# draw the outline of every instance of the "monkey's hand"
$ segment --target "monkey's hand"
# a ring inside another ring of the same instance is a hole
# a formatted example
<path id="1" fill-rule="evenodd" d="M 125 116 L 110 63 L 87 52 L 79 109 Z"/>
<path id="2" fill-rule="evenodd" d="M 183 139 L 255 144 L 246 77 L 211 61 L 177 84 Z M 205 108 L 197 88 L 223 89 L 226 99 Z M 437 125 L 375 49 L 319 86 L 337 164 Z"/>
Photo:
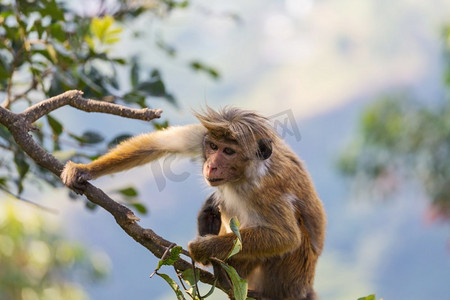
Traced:
<path id="1" fill-rule="evenodd" d="M 192 241 L 188 244 L 189 254 L 191 255 L 192 259 L 204 265 L 208 265 L 211 264 L 210 259 L 212 257 L 216 257 L 220 259 L 224 259 L 224 257 L 218 257 L 221 255 L 218 253 L 214 253 L 214 246 L 212 243 L 212 239 L 214 236 L 209 235 L 205 236 L 199 236 Z"/>
<path id="2" fill-rule="evenodd" d="M 188 247 L 190 255 L 195 261 L 205 265 L 211 264 L 211 257 L 217 258 L 221 260 L 225 260 L 227 255 L 231 251 L 231 247 L 225 247 L 222 244 L 219 236 L 211 235 L 205 236 L 199 236 L 188 244 Z"/>
<path id="3" fill-rule="evenodd" d="M 87 168 L 82 164 L 78 164 L 68 161 L 65 166 L 60 176 L 61 179 L 64 184 L 78 194 L 83 194 L 86 187 L 86 182 L 93 178 L 93 177 Z"/>

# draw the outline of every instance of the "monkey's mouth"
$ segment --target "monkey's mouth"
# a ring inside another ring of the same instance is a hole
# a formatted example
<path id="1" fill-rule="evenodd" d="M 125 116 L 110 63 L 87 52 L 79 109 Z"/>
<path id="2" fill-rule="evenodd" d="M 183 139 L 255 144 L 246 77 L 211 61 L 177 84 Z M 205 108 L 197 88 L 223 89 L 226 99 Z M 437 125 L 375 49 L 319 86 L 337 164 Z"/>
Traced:
<path id="1" fill-rule="evenodd" d="M 223 178 L 208 178 L 210 177 L 206 178 L 208 181 L 208 182 L 212 183 L 216 183 L 220 182 L 224 180 Z"/>

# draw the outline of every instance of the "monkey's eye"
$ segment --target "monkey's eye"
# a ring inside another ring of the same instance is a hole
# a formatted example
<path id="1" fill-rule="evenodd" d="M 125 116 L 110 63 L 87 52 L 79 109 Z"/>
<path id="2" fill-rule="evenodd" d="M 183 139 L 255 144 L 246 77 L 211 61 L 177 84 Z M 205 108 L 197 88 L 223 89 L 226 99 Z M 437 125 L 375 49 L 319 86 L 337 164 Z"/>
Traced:
<path id="1" fill-rule="evenodd" d="M 228 155 L 231 155 L 237 152 L 231 148 L 226 147 L 224 150 L 224 153 Z"/>
<path id="2" fill-rule="evenodd" d="M 217 150 L 218 148 L 219 147 L 215 144 L 211 142 L 210 141 L 209 145 L 212 150 Z"/>

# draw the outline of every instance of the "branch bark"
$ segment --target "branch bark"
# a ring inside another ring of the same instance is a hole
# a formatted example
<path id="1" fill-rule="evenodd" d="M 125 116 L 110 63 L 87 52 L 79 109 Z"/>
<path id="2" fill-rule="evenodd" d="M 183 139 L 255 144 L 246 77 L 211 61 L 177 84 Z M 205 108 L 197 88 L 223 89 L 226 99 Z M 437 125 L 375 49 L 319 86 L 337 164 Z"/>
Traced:
<path id="1" fill-rule="evenodd" d="M 97 112 L 117 115 L 123 117 L 148 121 L 160 117 L 162 111 L 158 109 L 132 109 L 123 106 L 105 102 L 82 98 L 82 91 L 72 90 L 48 99 L 30 107 L 21 113 L 15 114 L 3 107 L 0 107 L 0 123 L 4 125 L 10 131 L 16 142 L 37 164 L 49 170 L 59 178 L 64 165 L 51 154 L 41 147 L 32 137 L 29 132 L 33 128 L 32 123 L 48 113 L 61 107 L 68 105 L 87 112 Z M 120 227 L 132 238 L 150 251 L 156 257 L 161 258 L 167 248 L 175 243 L 166 240 L 151 230 L 142 227 L 135 221 L 139 220 L 130 209 L 112 199 L 100 189 L 88 183 L 84 195 L 92 202 L 100 206 L 107 211 L 113 216 Z M 200 281 L 210 285 L 214 284 L 215 279 L 214 275 L 209 272 L 200 269 Z M 176 269 L 183 271 L 187 269 L 192 268 L 192 264 L 185 260 L 180 258 L 174 265 Z M 231 297 L 232 291 L 219 283 L 217 287 L 222 290 Z M 189 256 L 189 252 L 183 249 L 183 254 Z"/>

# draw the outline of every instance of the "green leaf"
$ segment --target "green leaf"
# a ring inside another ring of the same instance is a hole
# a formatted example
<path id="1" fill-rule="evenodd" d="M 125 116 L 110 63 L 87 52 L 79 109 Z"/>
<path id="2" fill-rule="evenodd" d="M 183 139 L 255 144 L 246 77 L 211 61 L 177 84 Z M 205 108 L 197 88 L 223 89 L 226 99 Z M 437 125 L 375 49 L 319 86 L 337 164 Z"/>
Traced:
<path id="1" fill-rule="evenodd" d="M 144 215 L 147 214 L 148 210 L 146 206 L 141 203 L 137 203 L 137 202 L 135 203 L 130 203 L 131 206 L 135 208 L 138 212 Z"/>
<path id="2" fill-rule="evenodd" d="M 237 218 L 236 217 L 232 217 L 230 221 L 230 228 L 235 235 L 237 236 L 240 241 L 242 241 L 242 240 L 239 229 L 240 225 L 240 224 Z"/>
<path id="3" fill-rule="evenodd" d="M 147 95 L 157 97 L 162 97 L 166 95 L 166 92 L 164 83 L 159 79 L 152 79 L 152 80 L 139 83 L 137 87 L 138 90 L 146 93 Z"/>
<path id="4" fill-rule="evenodd" d="M 233 286 L 233 293 L 236 300 L 247 300 L 248 285 L 247 281 L 239 276 L 239 275 L 235 269 L 231 266 L 224 263 L 220 262 L 221 267 L 222 266 L 229 276 Z"/>
<path id="5" fill-rule="evenodd" d="M 43 17 L 46 16 L 50 16 L 53 21 L 60 20 L 64 20 L 64 13 L 61 5 L 56 2 L 56 0 L 52 0 L 44 2 L 45 4 L 44 8 L 39 11 Z"/>
<path id="6" fill-rule="evenodd" d="M 128 139 L 133 136 L 129 134 L 120 134 L 112 139 L 108 144 L 108 148 L 112 148 L 116 146 L 123 141 Z"/>
<path id="7" fill-rule="evenodd" d="M 147 107 L 145 100 L 145 95 L 144 95 L 138 91 L 133 91 L 128 93 L 123 96 L 124 101 L 128 103 L 135 103 L 139 105 L 140 107 L 145 108 Z"/>
<path id="8" fill-rule="evenodd" d="M 91 144 L 96 144 L 101 142 L 104 140 L 103 136 L 96 132 L 92 131 L 87 131 L 83 133 L 82 138 L 84 141 L 84 143 Z"/>
<path id="9" fill-rule="evenodd" d="M 60 23 L 55 23 L 50 26 L 50 32 L 53 38 L 54 38 L 60 42 L 65 42 L 67 38 L 66 33 L 63 29 Z"/>
<path id="10" fill-rule="evenodd" d="M 365 297 L 358 298 L 358 300 L 376 300 L 376 298 L 375 294 L 370 295 Z"/>
<path id="11" fill-rule="evenodd" d="M 105 33 L 110 26 L 111 26 L 113 22 L 113 18 L 110 16 L 106 16 L 102 18 L 94 17 L 91 22 L 90 26 L 90 30 L 93 35 L 101 41 L 104 37 Z"/>
<path id="12" fill-rule="evenodd" d="M 190 64 L 190 67 L 195 70 L 197 70 L 197 71 L 202 69 L 202 64 L 200 62 L 196 61 L 192 61 Z"/>
<path id="13" fill-rule="evenodd" d="M 0 80 L 3 79 L 8 79 L 10 74 L 10 67 L 7 61 L 2 57 L 4 56 L 0 55 Z"/>
<path id="14" fill-rule="evenodd" d="M 140 213 L 144 215 L 148 213 L 148 211 L 147 207 L 143 204 L 137 201 L 136 200 L 136 196 L 137 198 L 139 194 L 137 190 L 133 187 L 129 187 L 118 190 L 113 191 L 119 193 L 123 196 L 125 201 L 127 201 L 128 204 L 134 208 Z"/>
<path id="15" fill-rule="evenodd" d="M 87 200 L 85 203 L 85 207 L 89 209 L 90 210 L 94 210 L 98 208 L 98 206 L 94 203 Z"/>
<path id="16" fill-rule="evenodd" d="M 163 1 L 167 6 L 169 10 L 171 10 L 175 8 L 183 9 L 188 7 L 189 3 L 190 2 L 186 0 L 182 1 L 165 0 Z"/>
<path id="17" fill-rule="evenodd" d="M 139 83 L 136 89 L 143 92 L 149 96 L 158 97 L 167 97 L 168 95 L 164 84 L 161 78 L 160 72 L 156 69 L 153 69 L 150 75 L 150 79 L 146 81 Z"/>
<path id="18" fill-rule="evenodd" d="M 37 31 L 39 39 L 41 39 L 43 34 L 44 33 L 46 28 L 42 25 L 42 23 L 40 19 L 37 20 L 36 19 L 33 25 L 32 30 L 33 30 Z"/>
<path id="19" fill-rule="evenodd" d="M 63 131 L 63 125 L 56 119 L 49 115 L 47 115 L 47 119 L 48 123 L 51 128 L 54 135 L 59 136 Z"/>
<path id="20" fill-rule="evenodd" d="M 157 269 L 164 265 L 173 265 L 179 258 L 182 251 L 182 247 L 178 246 L 172 248 L 169 253 L 164 259 L 159 261 Z"/>
<path id="21" fill-rule="evenodd" d="M 155 273 L 162 278 L 168 283 L 175 293 L 178 300 L 186 300 L 178 284 L 171 278 L 167 274 L 159 273 Z"/>
<path id="22" fill-rule="evenodd" d="M 14 155 L 14 162 L 16 166 L 17 171 L 19 175 L 19 177 L 16 181 L 15 180 L 18 191 L 19 196 L 23 191 L 23 181 L 30 168 L 30 166 L 26 160 L 26 158 L 24 154 L 21 150 L 17 150 L 17 151 Z"/>
<path id="23" fill-rule="evenodd" d="M 69 134 L 69 136 L 70 136 L 82 144 L 96 144 L 101 142 L 104 140 L 103 136 L 96 132 L 92 131 L 85 131 L 81 136 L 77 136 L 73 134 Z"/>
<path id="24" fill-rule="evenodd" d="M 202 296 L 203 299 L 205 299 L 212 295 L 215 289 L 217 283 L 217 279 L 216 279 L 211 287 L 211 288 L 206 295 Z"/>
<path id="25" fill-rule="evenodd" d="M 138 193 L 136 189 L 132 187 L 128 187 L 120 190 L 115 191 L 125 196 L 128 197 L 137 197 L 138 195 Z"/>
<path id="26" fill-rule="evenodd" d="M 126 64 L 126 60 L 121 58 L 115 58 L 110 60 L 120 65 L 124 65 Z"/>
<path id="27" fill-rule="evenodd" d="M 194 277 L 194 272 L 192 268 L 189 268 L 182 272 L 182 277 L 188 284 L 192 286 L 196 284 L 198 282 L 200 274 L 198 269 L 196 269 L 196 273 Z"/>
<path id="28" fill-rule="evenodd" d="M 102 18 L 93 18 L 90 26 L 90 30 L 94 37 L 95 37 L 101 42 L 99 43 L 110 45 L 115 43 L 120 40 L 119 36 L 122 32 L 122 28 L 118 27 L 114 27 L 115 21 L 113 17 L 109 16 L 105 16 Z"/>
<path id="29" fill-rule="evenodd" d="M 241 242 L 237 237 L 234 242 L 233 248 L 232 249 L 226 258 L 227 259 L 238 253 L 242 250 L 242 244 Z"/>
<path id="30" fill-rule="evenodd" d="M 198 61 L 191 61 L 190 64 L 190 66 L 193 70 L 206 73 L 214 79 L 219 79 L 220 77 L 220 76 L 219 72 L 215 69 L 204 64 Z"/>
<path id="31" fill-rule="evenodd" d="M 233 247 L 229 254 L 228 253 L 227 259 L 236 254 L 242 250 L 242 240 L 239 229 L 240 224 L 237 218 L 233 217 L 230 221 L 230 228 L 232 231 L 237 237 L 235 240 Z"/>
<path id="32" fill-rule="evenodd" d="M 5 126 L 0 124 L 0 137 L 6 141 L 8 142 L 12 142 L 12 138 L 11 134 L 8 129 L 7 130 Z"/>
<path id="33" fill-rule="evenodd" d="M 132 65 L 130 71 L 130 79 L 131 85 L 134 89 L 138 84 L 139 80 L 139 68 L 136 57 L 133 57 L 132 60 Z"/>
<path id="34" fill-rule="evenodd" d="M 182 272 L 182 277 L 183 279 L 191 288 L 188 289 L 187 293 L 193 297 L 195 299 L 197 295 L 196 288 L 197 283 L 199 279 L 200 274 L 198 269 L 195 269 L 196 272 L 194 277 L 194 272 L 192 268 L 189 268 Z"/>
<path id="35" fill-rule="evenodd" d="M 157 121 L 152 122 L 153 126 L 156 130 L 161 130 L 166 128 L 170 125 L 169 124 L 168 120 L 163 121 L 165 122 L 155 122 Z"/>
<path id="36" fill-rule="evenodd" d="M 208 74 L 214 79 L 219 79 L 220 75 L 218 71 L 212 68 L 208 68 L 210 69 L 207 69 Z"/>
<path id="37" fill-rule="evenodd" d="M 9 179 L 6 177 L 0 177 L 0 186 L 6 188 L 7 188 L 7 183 Z"/>
<path id="38" fill-rule="evenodd" d="M 75 155 L 77 154 L 77 151 L 74 149 L 69 149 L 71 150 L 61 151 L 55 151 L 52 153 L 58 160 L 62 161 L 66 161 L 70 159 Z"/>
<path id="39" fill-rule="evenodd" d="M 14 161 L 16 165 L 17 170 L 21 179 L 25 177 L 30 168 L 29 164 L 26 161 L 26 159 L 24 153 L 20 150 L 19 150 L 15 153 L 14 157 Z"/>
<path id="40" fill-rule="evenodd" d="M 51 59 L 51 61 L 55 64 L 59 63 L 58 62 L 57 53 L 54 47 L 50 44 L 46 44 L 46 47 L 45 45 L 48 54 Z"/>
<path id="41" fill-rule="evenodd" d="M 176 100 L 174 96 L 172 94 L 166 93 L 166 95 L 164 97 L 168 102 L 176 106 L 177 106 Z"/>
<path id="42" fill-rule="evenodd" d="M 161 39 L 159 39 L 156 44 L 159 48 L 166 52 L 170 57 L 175 57 L 176 54 L 176 50 L 173 46 L 169 45 L 166 43 Z"/>
<path id="43" fill-rule="evenodd" d="M 91 36 L 87 35 L 84 38 L 84 40 L 91 50 L 93 50 L 95 48 L 95 44 L 93 38 Z"/>

